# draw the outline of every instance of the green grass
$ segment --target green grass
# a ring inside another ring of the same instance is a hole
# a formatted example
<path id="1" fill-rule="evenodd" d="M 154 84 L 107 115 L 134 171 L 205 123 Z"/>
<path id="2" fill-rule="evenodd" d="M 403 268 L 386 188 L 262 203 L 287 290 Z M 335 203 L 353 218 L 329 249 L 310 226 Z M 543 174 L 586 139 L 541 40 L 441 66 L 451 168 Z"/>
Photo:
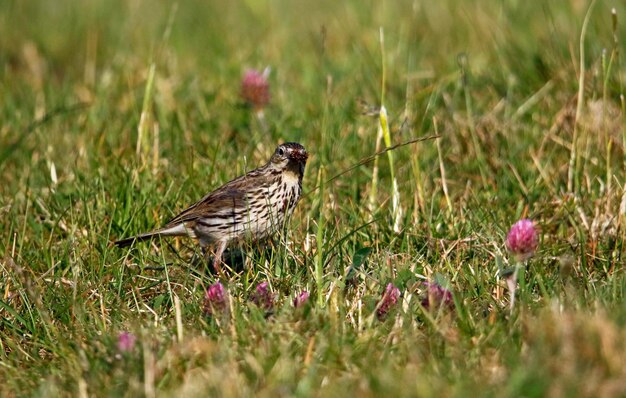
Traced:
<path id="1" fill-rule="evenodd" d="M 339 2 L 245 1 L 222 2 L 70 1 L 5 1 L 0 6 L 0 394 L 9 396 L 208 395 L 311 396 L 626 396 L 626 279 L 624 273 L 624 211 L 620 212 L 626 178 L 623 39 L 626 35 L 626 9 L 621 2 L 597 2 L 592 9 L 584 40 L 585 79 L 580 77 L 580 37 L 588 2 L 454 1 Z M 311 154 L 305 177 L 305 192 L 287 231 L 265 247 L 246 245 L 246 268 L 228 278 L 231 310 L 228 317 L 211 319 L 202 314 L 205 290 L 215 280 L 205 266 L 191 263 L 196 251 L 191 241 L 180 239 L 137 245 L 131 250 L 112 247 L 112 241 L 156 227 L 218 185 L 265 162 L 278 142 L 300 141 Z M 510 261 L 503 242 L 510 225 L 522 217 L 531 217 L 541 228 L 539 250 L 527 268 L 514 313 L 509 315 L 508 290 L 497 269 Z M 363 107 L 380 107 L 383 66 L 379 29 L 384 29 L 384 97 L 392 144 L 437 133 L 442 137 L 394 150 L 393 173 L 385 156 L 378 158 L 375 191 L 373 161 L 331 181 L 327 180 L 375 152 L 379 118 L 363 115 Z M 269 67 L 272 101 L 264 111 L 267 130 L 238 97 L 243 69 Z M 421 306 L 420 280 L 446 282 L 454 293 L 455 311 L 428 313 Z M 274 313 L 268 317 L 248 302 L 254 287 L 267 280 L 278 299 Z M 401 304 L 382 322 L 374 316 L 377 303 L 389 281 L 402 289 Z M 398 180 L 402 230 L 394 233 L 392 175 Z M 116 340 L 123 330 L 138 336 L 133 351 L 120 354 Z M 311 307 L 294 311 L 291 298 L 302 289 L 311 291 Z M 610 9 L 617 6 L 617 24 L 614 28 Z M 583 103 L 576 107 L 580 81 Z M 570 169 L 574 129 L 576 149 Z"/>

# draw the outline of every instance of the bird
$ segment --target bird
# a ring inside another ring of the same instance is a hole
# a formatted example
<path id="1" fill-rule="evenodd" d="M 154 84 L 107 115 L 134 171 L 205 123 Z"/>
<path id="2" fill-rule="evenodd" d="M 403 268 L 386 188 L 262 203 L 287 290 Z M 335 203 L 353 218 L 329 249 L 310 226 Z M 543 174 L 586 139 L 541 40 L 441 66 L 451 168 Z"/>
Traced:
<path id="1" fill-rule="evenodd" d="M 136 242 L 149 240 L 156 237 L 185 236 L 196 239 L 205 254 L 213 247 L 213 269 L 222 275 L 221 263 L 224 251 L 229 245 L 245 241 L 258 241 L 268 237 L 283 225 L 293 212 L 302 194 L 302 184 L 306 163 L 309 155 L 302 144 L 294 142 L 286 142 L 278 145 L 268 162 L 262 166 L 232 180 L 206 195 L 201 199 L 181 212 L 160 228 L 113 242 L 119 247 L 129 246 Z"/>

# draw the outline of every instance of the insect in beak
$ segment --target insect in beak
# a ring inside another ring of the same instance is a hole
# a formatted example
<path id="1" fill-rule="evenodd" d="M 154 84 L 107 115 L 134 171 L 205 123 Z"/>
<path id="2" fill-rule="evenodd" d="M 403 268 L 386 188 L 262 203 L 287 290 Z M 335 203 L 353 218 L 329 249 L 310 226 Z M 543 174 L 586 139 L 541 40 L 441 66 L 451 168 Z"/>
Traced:
<path id="1" fill-rule="evenodd" d="M 308 153 L 303 149 L 301 150 L 297 149 L 299 150 L 294 150 L 291 157 L 295 160 L 302 162 L 306 162 L 308 158 Z"/>

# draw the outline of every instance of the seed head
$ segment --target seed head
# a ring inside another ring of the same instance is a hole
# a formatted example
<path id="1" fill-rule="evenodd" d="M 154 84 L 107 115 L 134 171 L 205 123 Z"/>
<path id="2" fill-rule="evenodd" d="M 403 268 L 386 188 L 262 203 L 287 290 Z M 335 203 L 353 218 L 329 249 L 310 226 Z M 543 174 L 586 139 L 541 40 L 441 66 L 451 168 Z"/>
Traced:
<path id="1" fill-rule="evenodd" d="M 243 100 L 248 104 L 258 111 L 265 107 L 269 103 L 270 99 L 269 84 L 268 77 L 270 68 L 266 68 L 262 73 L 253 69 L 246 70 L 242 79 L 240 93 Z"/>
<path id="2" fill-rule="evenodd" d="M 308 291 L 304 290 L 297 295 L 296 296 L 293 301 L 293 303 L 294 307 L 299 308 L 304 306 L 308 301 L 310 294 Z"/>
<path id="3" fill-rule="evenodd" d="M 209 316 L 213 316 L 225 313 L 228 308 L 228 294 L 225 288 L 219 281 L 214 284 L 210 285 L 206 292 L 204 304 L 204 310 L 205 314 Z"/>
<path id="4" fill-rule="evenodd" d="M 517 261 L 525 261 L 534 255 L 538 245 L 538 238 L 536 229 L 534 223 L 528 219 L 522 219 L 514 224 L 511 228 L 507 236 L 506 242 L 506 246 L 510 253 L 515 257 Z"/>
<path id="5" fill-rule="evenodd" d="M 399 299 L 400 295 L 400 290 L 391 283 L 389 283 L 386 287 L 385 291 L 381 299 L 378 304 L 376 312 L 377 318 L 381 321 L 385 319 L 387 315 L 391 310 L 397 303 Z"/>
<path id="6" fill-rule="evenodd" d="M 454 307 L 454 303 L 452 293 L 447 289 L 435 282 L 424 282 L 423 285 L 426 291 L 426 294 L 421 303 L 423 307 L 429 310 L 434 309 L 444 308 L 451 309 Z"/>

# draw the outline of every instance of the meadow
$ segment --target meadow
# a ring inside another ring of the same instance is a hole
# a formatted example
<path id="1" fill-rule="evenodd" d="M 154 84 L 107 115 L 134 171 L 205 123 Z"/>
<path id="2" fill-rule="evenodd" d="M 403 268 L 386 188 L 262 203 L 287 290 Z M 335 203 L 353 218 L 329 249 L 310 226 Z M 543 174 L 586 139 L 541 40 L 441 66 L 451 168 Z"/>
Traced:
<path id="1" fill-rule="evenodd" d="M 443 0 L 439 1 L 268 1 L 4 0 L 0 10 L 0 396 L 230 396 L 609 397 L 626 396 L 626 324 L 624 242 L 626 215 L 625 3 L 616 1 Z M 304 194 L 288 226 L 263 245 L 251 242 L 228 253 L 234 269 L 221 279 L 226 305 L 210 307 L 206 293 L 219 279 L 202 259 L 192 239 L 160 239 L 126 248 L 115 248 L 113 241 L 155 228 L 220 185 L 266 162 L 280 142 L 299 141 L 310 154 L 304 178 Z M 506 275 L 516 262 L 506 243 L 510 227 L 520 219 L 531 219 L 539 241 L 512 284 Z M 245 71 L 268 69 L 270 103 L 254 110 L 240 94 Z M 510 286 L 517 286 L 515 305 L 511 308 Z M 311 294 L 305 303 L 293 299 L 305 291 Z M 371 157 L 389 146 L 409 142 L 393 150 Z M 259 284 L 267 300 L 259 304 Z"/>

